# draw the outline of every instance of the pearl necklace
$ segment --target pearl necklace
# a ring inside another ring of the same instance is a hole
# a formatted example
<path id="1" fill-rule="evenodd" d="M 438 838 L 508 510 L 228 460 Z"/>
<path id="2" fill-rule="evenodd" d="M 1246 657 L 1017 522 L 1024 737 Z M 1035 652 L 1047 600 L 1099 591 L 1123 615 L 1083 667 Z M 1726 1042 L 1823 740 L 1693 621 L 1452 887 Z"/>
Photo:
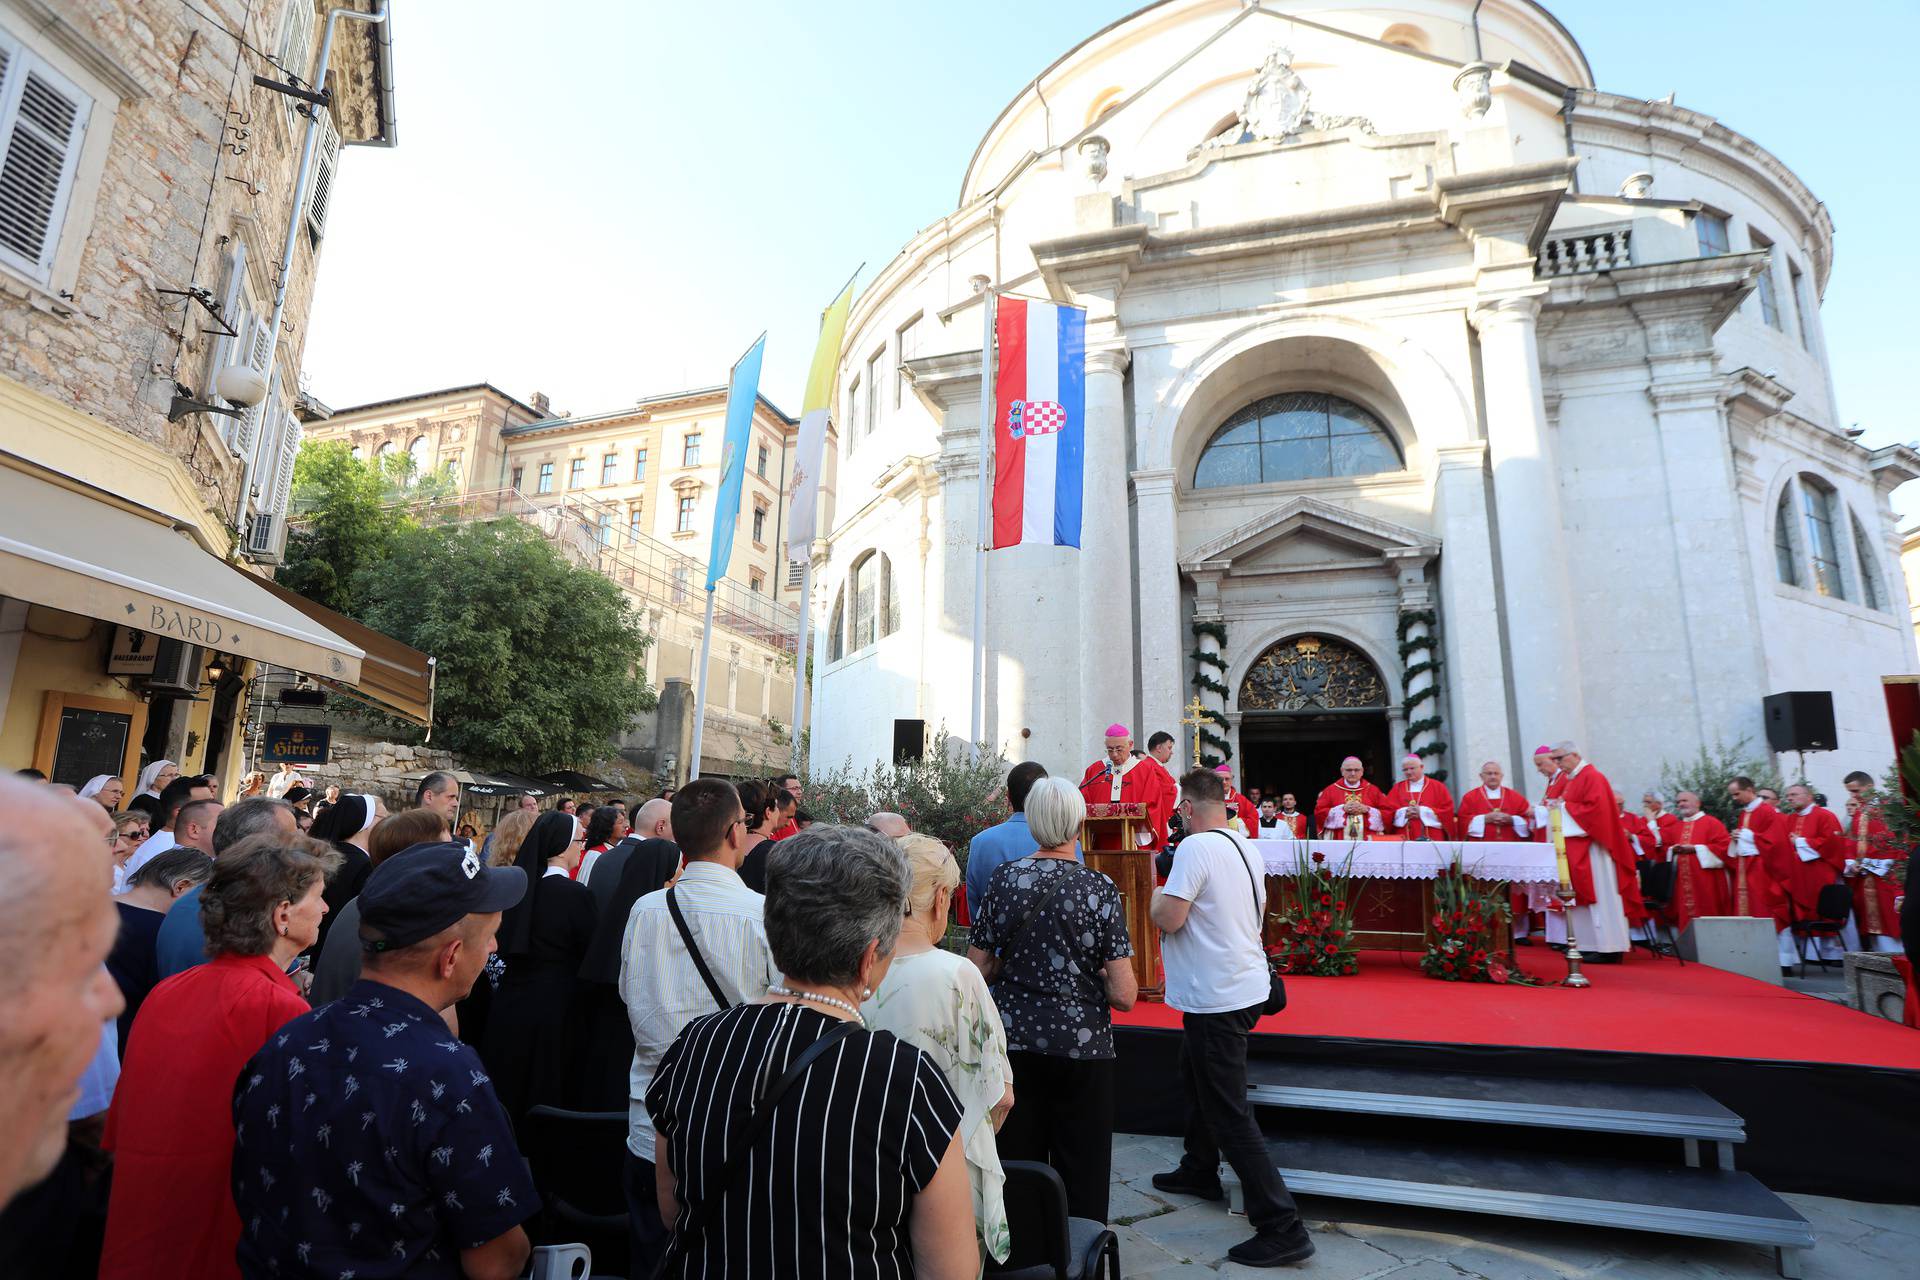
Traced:
<path id="1" fill-rule="evenodd" d="M 796 991 L 780 985 L 773 985 L 767 989 L 769 994 L 800 1000 L 808 1000 L 831 1006 L 843 1010 L 852 1015 L 854 1021 L 864 1026 L 864 1019 L 857 1006 L 836 997 L 810 992 Z"/>

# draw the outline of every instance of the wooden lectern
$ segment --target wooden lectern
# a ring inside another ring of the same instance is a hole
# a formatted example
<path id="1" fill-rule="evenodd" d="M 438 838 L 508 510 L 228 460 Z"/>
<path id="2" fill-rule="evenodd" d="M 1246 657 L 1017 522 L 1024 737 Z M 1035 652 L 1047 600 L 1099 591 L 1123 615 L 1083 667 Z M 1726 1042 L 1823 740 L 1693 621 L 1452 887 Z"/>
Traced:
<path id="1" fill-rule="evenodd" d="M 1146 803 L 1097 803 L 1088 805 L 1081 833 L 1081 844 L 1087 867 L 1111 878 L 1120 894 L 1123 916 L 1134 951 L 1132 961 L 1142 998 L 1159 1000 L 1165 991 L 1160 981 L 1159 935 L 1150 918 L 1150 902 L 1156 883 L 1153 849 L 1138 847 L 1139 832 L 1151 832 Z"/>

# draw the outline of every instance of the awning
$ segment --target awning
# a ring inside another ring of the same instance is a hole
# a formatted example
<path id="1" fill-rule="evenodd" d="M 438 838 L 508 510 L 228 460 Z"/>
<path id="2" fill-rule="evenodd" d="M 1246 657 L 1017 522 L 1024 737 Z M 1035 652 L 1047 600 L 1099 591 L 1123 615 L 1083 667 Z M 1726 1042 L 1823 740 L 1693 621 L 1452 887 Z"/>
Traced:
<path id="1" fill-rule="evenodd" d="M 105 496 L 97 497 L 0 465 L 0 594 L 349 684 L 361 678 L 363 650 L 264 589 L 263 582 L 227 564 L 174 532 L 172 521 L 145 517 Z"/>
<path id="2" fill-rule="evenodd" d="M 259 585 L 322 626 L 361 648 L 365 655 L 358 680 L 323 679 L 323 682 L 418 726 L 431 728 L 435 678 L 435 660 L 430 656 L 332 610 L 311 601 L 276 583 L 262 580 Z"/>
<path id="3" fill-rule="evenodd" d="M 466 770 L 444 770 L 466 790 L 476 795 L 497 796 L 526 794 L 538 797 L 548 794 L 548 789 L 536 782 L 516 774 L 490 774 Z M 403 776 L 403 781 L 417 784 L 433 771 L 418 770 Z"/>
<path id="4" fill-rule="evenodd" d="M 618 785 L 604 781 L 574 770 L 558 770 L 541 775 L 541 781 L 548 783 L 562 790 L 578 792 L 610 792 L 622 790 Z"/>

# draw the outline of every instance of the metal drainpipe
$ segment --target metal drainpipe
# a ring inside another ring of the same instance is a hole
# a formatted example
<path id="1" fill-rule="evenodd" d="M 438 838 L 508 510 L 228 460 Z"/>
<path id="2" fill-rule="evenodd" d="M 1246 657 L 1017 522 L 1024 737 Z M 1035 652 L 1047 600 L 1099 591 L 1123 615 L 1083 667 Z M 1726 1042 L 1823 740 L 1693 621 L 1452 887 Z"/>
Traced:
<path id="1" fill-rule="evenodd" d="M 1475 61 L 1484 61 L 1484 56 L 1478 16 L 1484 0 L 1475 0 L 1471 14 L 1471 21 L 1475 47 Z"/>
<path id="2" fill-rule="evenodd" d="M 316 104 L 307 116 L 307 123 L 275 290 L 274 307 L 270 327 L 270 345 L 264 379 L 270 399 L 284 312 L 300 225 L 303 220 L 318 138 L 320 108 Z M 337 23 L 342 18 L 376 24 L 384 24 L 389 16 L 384 2 L 376 12 L 366 13 L 343 6 L 329 11 L 324 39 L 310 85 L 317 91 L 323 92 Z M 253 490 L 255 460 L 266 432 L 275 428 L 262 421 L 252 451 L 246 460 L 234 518 L 234 527 L 244 532 L 247 506 Z"/>

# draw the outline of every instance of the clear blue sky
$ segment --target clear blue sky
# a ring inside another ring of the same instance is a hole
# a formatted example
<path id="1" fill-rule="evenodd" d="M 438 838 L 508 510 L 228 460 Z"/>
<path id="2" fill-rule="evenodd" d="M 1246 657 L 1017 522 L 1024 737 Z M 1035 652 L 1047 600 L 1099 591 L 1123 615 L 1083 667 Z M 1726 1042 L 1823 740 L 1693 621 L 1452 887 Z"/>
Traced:
<path id="1" fill-rule="evenodd" d="M 731 362 L 762 327 L 771 330 L 762 391 L 796 414 L 820 306 L 861 261 L 863 284 L 919 229 L 951 210 L 972 148 L 1006 101 L 1060 53 L 1138 4 L 1113 0 L 975 0 L 936 7 L 899 0 L 734 0 L 730 4 L 565 0 L 530 6 L 497 0 L 396 5 L 399 149 L 348 151 L 337 193 L 306 365 L 315 395 L 336 406 L 487 379 L 522 397 L 543 389 L 563 411 L 600 412 L 667 389 L 722 382 Z M 1828 204 L 1836 227 L 1836 264 L 1823 312 L 1843 420 L 1866 428 L 1870 445 L 1920 437 L 1911 410 L 1916 169 L 1905 139 L 1916 115 L 1911 58 L 1920 38 L 1916 0 L 1751 0 L 1736 6 L 1656 0 L 1557 0 L 1549 6 L 1582 43 L 1602 89 L 1643 98 L 1676 96 L 1775 152 Z"/>

